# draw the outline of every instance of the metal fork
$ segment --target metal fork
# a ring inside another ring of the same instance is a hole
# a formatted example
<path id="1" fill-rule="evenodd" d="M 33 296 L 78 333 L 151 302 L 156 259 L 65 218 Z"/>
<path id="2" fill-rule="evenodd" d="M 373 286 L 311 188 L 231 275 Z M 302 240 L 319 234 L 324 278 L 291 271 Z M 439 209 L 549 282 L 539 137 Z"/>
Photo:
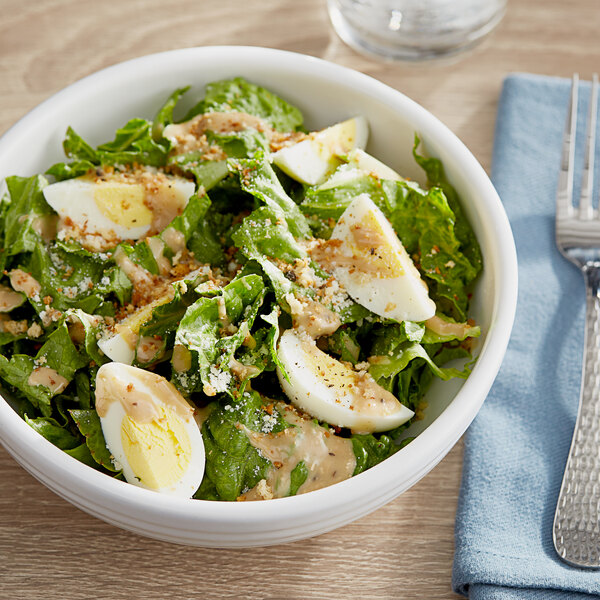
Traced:
<path id="1" fill-rule="evenodd" d="M 553 532 L 554 545 L 560 557 L 572 566 L 600 569 L 600 210 L 594 209 L 592 203 L 598 85 L 597 74 L 593 78 L 586 137 L 583 178 L 578 208 L 573 206 L 573 180 L 579 80 L 577 74 L 573 76 L 570 106 L 563 141 L 562 157 L 556 207 L 556 243 L 561 253 L 582 270 L 586 285 L 586 320 L 584 340 L 584 357 L 578 414 L 555 513 Z"/>

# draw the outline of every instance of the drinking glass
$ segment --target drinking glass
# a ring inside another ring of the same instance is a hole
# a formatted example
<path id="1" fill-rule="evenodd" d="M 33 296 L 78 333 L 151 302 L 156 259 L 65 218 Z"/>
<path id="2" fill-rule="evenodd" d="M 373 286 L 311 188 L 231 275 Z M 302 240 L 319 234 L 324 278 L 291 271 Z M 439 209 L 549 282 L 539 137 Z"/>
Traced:
<path id="1" fill-rule="evenodd" d="M 450 55 L 470 47 L 478 42 L 500 22 L 506 10 L 506 0 L 328 0 L 328 10 L 333 27 L 342 40 L 358 51 L 390 60 L 422 60 Z"/>

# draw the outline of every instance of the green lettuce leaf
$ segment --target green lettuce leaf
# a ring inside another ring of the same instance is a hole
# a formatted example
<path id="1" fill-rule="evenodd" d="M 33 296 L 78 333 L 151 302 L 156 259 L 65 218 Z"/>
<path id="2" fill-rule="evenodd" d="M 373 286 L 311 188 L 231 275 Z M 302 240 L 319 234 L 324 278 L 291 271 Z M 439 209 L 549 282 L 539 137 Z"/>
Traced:
<path id="1" fill-rule="evenodd" d="M 87 445 L 84 443 L 72 449 L 65 450 L 65 453 L 69 455 L 90 467 L 96 469 L 98 468 L 98 465 L 94 459 Z"/>
<path id="2" fill-rule="evenodd" d="M 36 231 L 34 226 L 37 219 L 54 214 L 52 209 L 45 200 L 42 189 L 49 183 L 43 176 L 38 175 L 30 177 L 22 177 L 14 176 L 5 178 L 10 198 L 10 202 L 3 211 L 4 237 L 3 250 L 0 256 L 0 260 L 3 269 L 8 257 L 27 252 L 31 252 L 41 240 L 40 236 Z"/>
<path id="3" fill-rule="evenodd" d="M 455 216 L 455 225 L 454 229 L 456 236 L 460 243 L 460 249 L 478 273 L 482 268 L 482 257 L 480 247 L 471 226 L 462 209 L 459 196 L 454 187 L 448 182 L 442 162 L 438 159 L 425 157 L 417 152 L 421 140 L 415 135 L 413 154 L 415 160 L 426 173 L 429 187 L 440 187 L 446 197 L 449 205 Z"/>
<path id="4" fill-rule="evenodd" d="M 63 148 L 67 157 L 75 160 L 76 161 L 86 161 L 95 165 L 100 164 L 96 151 L 78 134 L 74 131 L 72 127 L 68 127 L 63 144 Z"/>
<path id="5" fill-rule="evenodd" d="M 309 470 L 304 461 L 299 461 L 296 465 L 290 474 L 290 485 L 289 496 L 293 496 L 296 495 L 299 489 L 306 480 L 309 474 Z"/>
<path id="6" fill-rule="evenodd" d="M 81 248 L 77 251 L 66 250 L 64 245 L 60 243 L 46 246 L 39 242 L 35 246 L 24 270 L 30 273 L 40 284 L 41 288 L 38 297 L 30 298 L 31 303 L 39 315 L 48 308 L 43 299 L 48 296 L 52 298 L 52 308 L 62 311 L 72 308 L 78 308 L 89 314 L 111 314 L 115 311 L 111 303 L 107 301 L 107 297 L 112 291 L 120 299 L 129 298 L 131 291 L 131 286 L 113 266 L 107 256 L 87 252 Z"/>
<path id="7" fill-rule="evenodd" d="M 167 163 L 170 145 L 164 145 L 154 140 L 152 136 L 152 122 L 141 118 L 133 118 L 117 131 L 113 140 L 100 145 L 95 149 L 70 127 L 67 130 L 63 146 L 66 156 L 73 160 L 74 164 L 66 165 L 59 163 L 50 168 L 48 172 L 62 179 L 67 178 L 68 174 L 81 175 L 84 167 L 95 166 L 131 164 L 135 163 L 159 167 Z"/>
<path id="8" fill-rule="evenodd" d="M 209 191 L 224 179 L 230 175 L 229 167 L 226 160 L 215 161 L 203 160 L 201 152 L 195 151 L 172 156 L 168 160 L 168 164 L 176 166 L 183 172 L 194 176 L 198 187 L 202 187 L 205 191 Z"/>
<path id="9" fill-rule="evenodd" d="M 212 205 L 207 211 L 204 218 L 199 221 L 195 229 L 189 239 L 188 248 L 199 262 L 206 263 L 215 266 L 223 266 L 226 262 L 225 248 L 227 245 L 227 235 L 231 226 L 233 215 L 226 215 L 219 213 Z"/>
<path id="10" fill-rule="evenodd" d="M 66 428 L 58 423 L 56 419 L 45 417 L 39 417 L 31 419 L 25 414 L 24 420 L 35 430 L 46 439 L 62 450 L 72 449 L 81 444 L 80 437 L 74 435 Z"/>
<path id="11" fill-rule="evenodd" d="M 207 141 L 212 145 L 218 145 L 229 158 L 249 158 L 254 156 L 258 152 L 269 153 L 269 143 L 264 134 L 252 128 L 225 134 L 218 134 L 211 131 L 206 132 Z"/>
<path id="12" fill-rule="evenodd" d="M 129 121 L 121 128 L 116 131 L 115 140 L 99 145 L 96 152 L 99 164 L 104 165 L 127 164 L 135 163 L 154 166 L 162 166 L 166 164 L 170 147 L 156 142 L 152 137 L 152 123 L 146 119 L 134 118 Z"/>
<path id="13" fill-rule="evenodd" d="M 458 335 L 454 333 L 442 334 L 437 333 L 426 327 L 424 334 L 421 340 L 423 344 L 436 344 L 453 341 L 462 341 L 468 338 L 476 338 L 480 336 L 481 330 L 479 326 L 466 323 L 464 326 L 464 330 Z M 455 323 L 457 322 L 447 316 L 438 314 L 437 316 L 443 320 L 450 323 Z"/>
<path id="14" fill-rule="evenodd" d="M 278 131 L 294 131 L 302 127 L 303 119 L 300 111 L 273 93 L 259 86 L 238 77 L 233 79 L 215 82 L 207 85 L 205 98 L 192 108 L 182 121 L 186 121 L 197 115 L 208 112 L 244 112 L 262 118 Z"/>
<path id="15" fill-rule="evenodd" d="M 254 159 L 230 159 L 228 163 L 231 171 L 238 174 L 241 187 L 245 191 L 255 197 L 259 204 L 263 204 L 272 209 L 278 220 L 285 219 L 291 235 L 297 238 L 306 238 L 310 236 L 310 230 L 305 217 L 296 203 L 288 196 L 272 168 L 261 153 L 257 153 Z"/>
<path id="16" fill-rule="evenodd" d="M 113 472 L 117 471 L 111 459 L 111 454 L 106 445 L 106 442 L 102 430 L 100 420 L 96 411 L 92 409 L 86 410 L 77 409 L 69 411 L 80 432 L 85 438 L 86 444 L 94 461 L 106 469 Z"/>
<path id="17" fill-rule="evenodd" d="M 206 194 L 193 194 L 189 199 L 187 204 L 182 214 L 175 217 L 166 229 L 174 229 L 182 233 L 187 242 L 202 223 L 211 205 L 210 200 Z M 158 235 L 163 239 L 164 231 Z"/>
<path id="18" fill-rule="evenodd" d="M 42 385 L 29 385 L 28 380 L 34 370 L 39 367 L 48 367 L 54 370 L 69 382 L 72 380 L 77 370 L 87 365 L 89 361 L 89 357 L 83 353 L 79 352 L 71 340 L 65 320 L 49 335 L 46 341 L 39 350 L 35 357 L 23 354 L 14 354 L 10 359 L 0 354 L 0 377 L 6 382 L 21 391 L 34 406 L 40 409 L 42 416 L 48 417 L 52 414 L 51 400 L 58 393 Z"/>
<path id="19" fill-rule="evenodd" d="M 152 123 L 152 139 L 156 142 L 168 148 L 169 142 L 162 135 L 164 128 L 173 122 L 173 113 L 176 106 L 182 96 L 189 90 L 189 85 L 175 90 L 168 98 L 163 105 L 158 111 Z"/>
<path id="20" fill-rule="evenodd" d="M 97 343 L 102 334 L 101 321 L 95 321 L 94 317 L 79 309 L 71 309 L 65 312 L 65 317 L 68 322 L 80 324 L 83 329 L 83 340 L 81 350 L 93 361 L 99 366 L 108 361 L 108 359 L 99 349 Z"/>
<path id="21" fill-rule="evenodd" d="M 86 175 L 89 171 L 95 169 L 96 165 L 88 160 L 78 160 L 69 163 L 61 162 L 53 165 L 47 169 L 46 174 L 53 176 L 56 181 L 61 181 Z"/>
<path id="22" fill-rule="evenodd" d="M 181 373 L 174 371 L 174 382 L 187 393 L 204 390 L 213 393 L 230 391 L 230 385 L 236 384 L 229 363 L 235 352 L 243 343 L 249 332 L 265 297 L 266 292 L 263 279 L 256 275 L 249 275 L 235 280 L 223 288 L 215 291 L 213 297 L 202 297 L 188 307 L 176 331 L 175 344 L 185 346 L 192 354 L 192 365 L 188 371 Z M 226 322 L 233 324 L 237 329 L 233 334 L 227 331 Z"/>
<path id="23" fill-rule="evenodd" d="M 260 452 L 252 446 L 245 432 L 240 426 L 244 426 L 252 431 L 261 432 L 264 421 L 265 406 L 271 402 L 263 398 L 256 392 L 244 392 L 238 401 L 226 403 L 212 403 L 210 415 L 203 425 L 202 430 L 206 454 L 206 463 L 204 479 L 195 497 L 201 499 L 214 499 L 232 501 L 266 477 L 272 463 L 262 456 Z M 271 430 L 276 433 L 285 429 L 286 423 L 276 410 L 272 412 L 277 421 Z"/>
<path id="24" fill-rule="evenodd" d="M 350 439 L 352 443 L 354 453 L 356 457 L 356 465 L 353 476 L 358 474 L 374 466 L 387 458 L 396 452 L 400 447 L 395 445 L 390 437 L 386 435 L 380 435 L 378 438 L 371 434 L 353 434 Z"/>

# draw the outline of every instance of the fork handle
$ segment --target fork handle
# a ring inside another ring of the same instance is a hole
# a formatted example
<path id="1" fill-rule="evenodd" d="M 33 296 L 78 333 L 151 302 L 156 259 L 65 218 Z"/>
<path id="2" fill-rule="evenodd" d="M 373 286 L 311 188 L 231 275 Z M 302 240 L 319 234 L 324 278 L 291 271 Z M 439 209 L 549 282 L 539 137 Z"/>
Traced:
<path id="1" fill-rule="evenodd" d="M 583 269 L 586 286 L 586 318 L 584 340 L 584 355 L 579 406 L 574 432 L 556 508 L 553 531 L 554 545 L 560 557 L 566 562 L 577 567 L 600 568 L 600 294 L 600 266 L 589 262 Z"/>

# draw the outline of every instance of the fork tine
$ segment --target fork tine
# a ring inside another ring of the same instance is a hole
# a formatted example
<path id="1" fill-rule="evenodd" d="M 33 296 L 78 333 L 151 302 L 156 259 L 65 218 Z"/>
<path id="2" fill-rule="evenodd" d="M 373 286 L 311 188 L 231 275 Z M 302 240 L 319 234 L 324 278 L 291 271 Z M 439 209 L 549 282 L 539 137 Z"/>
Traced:
<path id="1" fill-rule="evenodd" d="M 575 73 L 572 79 L 571 99 L 564 132 L 562 154 L 561 167 L 558 184 L 557 195 L 557 208 L 556 206 L 557 219 L 562 219 L 570 217 L 573 211 L 572 196 L 573 198 L 573 181 L 576 127 L 577 119 L 578 93 L 579 75 Z"/>
<path id="2" fill-rule="evenodd" d="M 582 219 L 591 219 L 593 215 L 592 199 L 594 174 L 595 143 L 597 115 L 598 110 L 597 105 L 598 77 L 595 73 L 593 76 L 586 136 L 586 149 L 584 163 L 584 169 L 582 179 L 582 184 L 579 208 L 579 217 Z"/>

